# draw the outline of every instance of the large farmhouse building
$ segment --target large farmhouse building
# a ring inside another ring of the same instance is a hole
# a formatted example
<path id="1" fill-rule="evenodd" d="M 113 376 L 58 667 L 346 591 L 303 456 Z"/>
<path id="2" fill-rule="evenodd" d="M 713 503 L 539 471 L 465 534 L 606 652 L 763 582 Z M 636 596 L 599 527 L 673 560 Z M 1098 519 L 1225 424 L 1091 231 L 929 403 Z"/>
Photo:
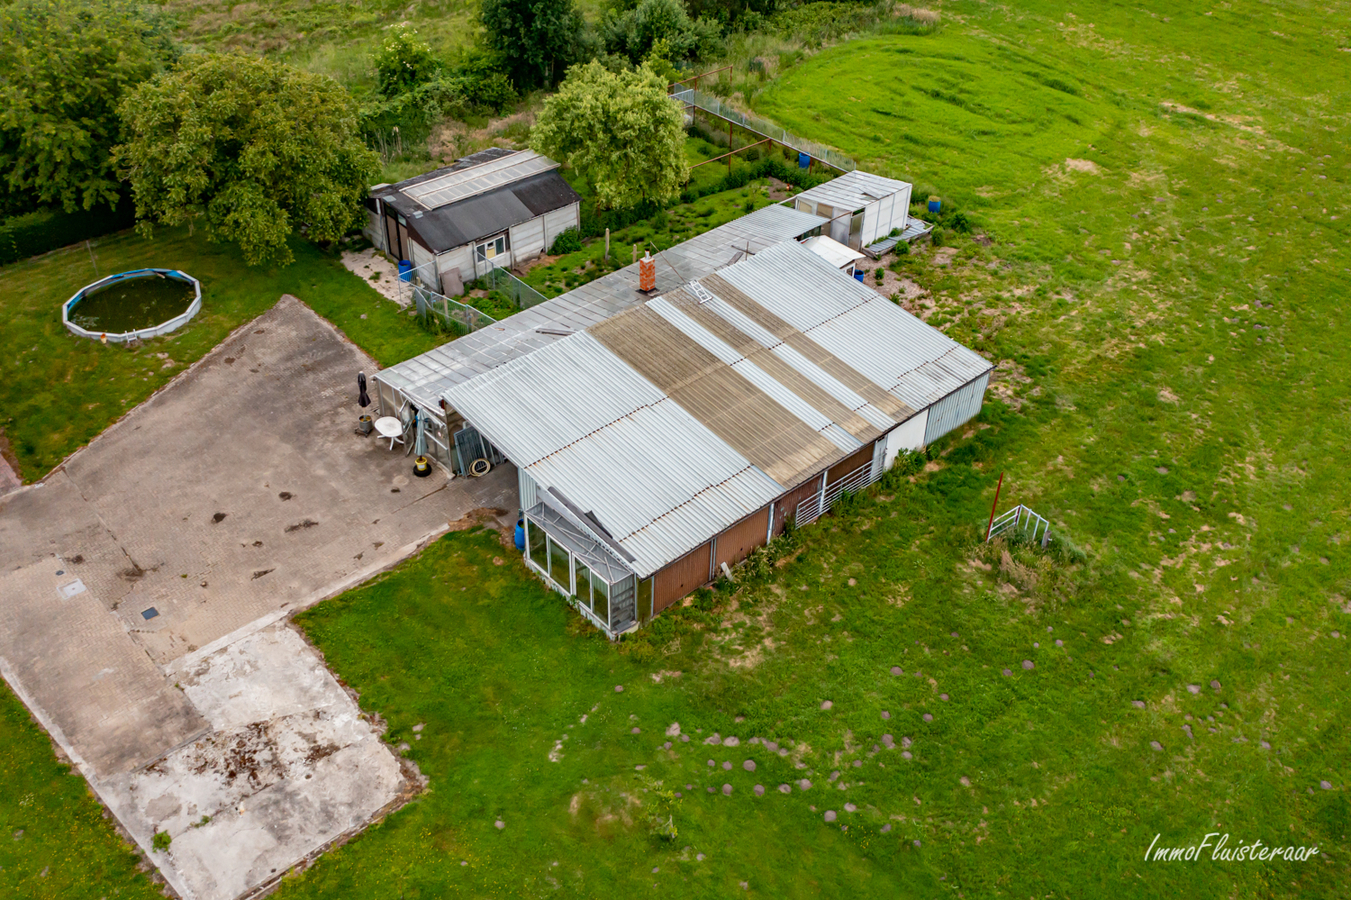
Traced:
<path id="1" fill-rule="evenodd" d="M 902 449 L 921 448 L 979 414 L 991 367 L 988 361 L 918 319 L 798 242 L 824 233 L 831 220 L 789 204 L 769 206 L 660 253 L 655 261 L 630 266 L 376 374 L 375 389 L 382 414 L 398 416 L 417 433 L 416 444 L 454 473 L 466 474 L 476 459 L 515 464 L 527 534 L 526 562 L 612 638 L 637 627 L 783 531 L 789 519 L 803 525 L 822 515 L 842 492 L 862 489 L 884 473 Z"/>

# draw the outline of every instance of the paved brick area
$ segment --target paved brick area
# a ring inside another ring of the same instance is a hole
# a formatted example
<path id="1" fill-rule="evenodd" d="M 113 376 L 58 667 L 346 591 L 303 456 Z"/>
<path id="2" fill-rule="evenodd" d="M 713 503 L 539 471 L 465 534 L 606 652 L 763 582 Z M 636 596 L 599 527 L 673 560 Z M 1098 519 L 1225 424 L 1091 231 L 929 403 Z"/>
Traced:
<path id="1" fill-rule="evenodd" d="M 356 434 L 355 374 L 376 371 L 374 362 L 296 299 L 284 296 L 275 308 L 236 332 L 189 371 L 114 425 L 42 482 L 0 497 L 0 671 L 77 764 L 96 790 L 181 895 L 202 900 L 228 900 L 265 882 L 345 831 L 361 826 L 404 790 L 398 763 L 314 655 L 283 620 L 288 614 L 336 594 L 393 565 L 451 526 L 489 514 L 506 527 L 515 521 L 515 470 L 507 464 L 480 479 L 415 478 L 403 448 Z M 243 746 L 257 763 L 253 776 L 240 782 L 230 748 Z M 157 829 L 175 836 L 170 854 L 149 852 Z"/>

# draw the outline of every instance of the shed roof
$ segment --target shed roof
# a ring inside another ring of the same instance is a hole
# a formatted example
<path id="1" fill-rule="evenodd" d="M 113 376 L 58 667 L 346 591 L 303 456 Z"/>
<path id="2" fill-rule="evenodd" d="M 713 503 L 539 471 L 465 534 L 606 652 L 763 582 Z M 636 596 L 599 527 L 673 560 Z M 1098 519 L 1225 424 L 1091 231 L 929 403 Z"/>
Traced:
<path id="1" fill-rule="evenodd" d="M 786 202 L 809 201 L 814 204 L 825 203 L 837 210 L 853 212 L 879 200 L 910 188 L 909 183 L 862 171 L 854 170 L 803 192 Z"/>
<path id="2" fill-rule="evenodd" d="M 795 241 L 784 242 L 474 378 L 447 386 L 444 397 L 539 485 L 594 515 L 644 578 L 934 402 L 988 372 L 991 364 L 849 277 Z"/>
<path id="3" fill-rule="evenodd" d="M 399 187 L 405 195 L 427 210 L 437 209 L 466 199 L 558 168 L 560 164 L 533 151 L 526 150 L 485 156 L 472 161 L 467 159 L 432 177 L 420 179 L 414 184 L 405 183 Z"/>
<path id="4" fill-rule="evenodd" d="M 407 395 L 418 405 L 428 409 L 437 403 L 445 389 L 486 372 L 510 360 L 534 352 L 571 333 L 584 329 L 649 299 L 639 289 L 638 265 L 630 265 L 483 329 L 381 371 L 376 377 Z M 786 207 L 771 205 L 711 230 L 659 254 L 656 273 L 658 292 L 670 291 L 689 280 L 699 278 L 746 255 L 801 236 L 825 223 L 824 219 Z"/>
<path id="5" fill-rule="evenodd" d="M 802 242 L 805 247 L 823 258 L 837 268 L 842 268 L 865 257 L 864 253 L 855 250 L 824 235 L 816 235 Z"/>
<path id="6" fill-rule="evenodd" d="M 435 254 L 491 236 L 546 213 L 579 202 L 579 196 L 556 171 L 558 164 L 531 151 L 510 151 L 492 147 L 449 166 L 400 183 L 376 188 L 371 195 L 403 214 L 410 231 L 422 245 Z"/>

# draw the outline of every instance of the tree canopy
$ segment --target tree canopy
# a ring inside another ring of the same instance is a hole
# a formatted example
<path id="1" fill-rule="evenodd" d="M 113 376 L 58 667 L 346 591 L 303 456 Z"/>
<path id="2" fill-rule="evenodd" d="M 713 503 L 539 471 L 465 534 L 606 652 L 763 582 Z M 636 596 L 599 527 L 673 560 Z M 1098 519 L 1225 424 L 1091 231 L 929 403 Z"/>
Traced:
<path id="1" fill-rule="evenodd" d="M 723 49 L 720 28 L 709 19 L 692 20 L 682 0 L 642 0 L 634 8 L 607 15 L 600 26 L 601 36 L 607 51 L 627 57 L 632 62 L 637 63 L 650 58 L 653 54 L 669 61 L 681 61 L 693 58 L 713 58 Z"/>
<path id="2" fill-rule="evenodd" d="M 168 225 L 203 222 L 210 238 L 238 243 L 249 265 L 292 260 L 286 237 L 302 226 L 315 241 L 336 240 L 363 219 L 362 201 L 379 162 L 357 135 L 355 105 L 349 94 L 333 80 L 267 60 L 243 56 L 204 54 L 185 57 L 178 68 L 140 86 L 120 107 L 128 140 L 116 150 L 135 200 L 139 229 L 148 234 L 153 223 Z"/>
<path id="3" fill-rule="evenodd" d="M 663 202 L 677 196 L 688 177 L 684 154 L 683 113 L 667 96 L 665 81 L 645 65 L 636 70 L 613 73 L 594 60 L 571 69 L 556 94 L 547 99 L 532 131 L 531 146 L 538 152 L 567 163 L 593 186 L 599 204 L 605 207 L 628 206 L 643 201 Z"/>
<path id="4" fill-rule="evenodd" d="M 67 211 L 117 203 L 120 183 L 110 152 L 121 136 L 117 108 L 127 92 L 167 67 L 177 53 L 157 10 L 126 0 L 20 0 L 11 4 L 0 4 L 0 180 L 10 208 L 22 200 L 63 206 Z"/>
<path id="5" fill-rule="evenodd" d="M 512 81 L 521 90 L 554 85 L 568 66 L 584 55 L 585 28 L 583 20 L 570 0 L 482 0 L 480 15 L 485 31 L 484 39 L 487 46 L 500 55 L 510 71 Z"/>

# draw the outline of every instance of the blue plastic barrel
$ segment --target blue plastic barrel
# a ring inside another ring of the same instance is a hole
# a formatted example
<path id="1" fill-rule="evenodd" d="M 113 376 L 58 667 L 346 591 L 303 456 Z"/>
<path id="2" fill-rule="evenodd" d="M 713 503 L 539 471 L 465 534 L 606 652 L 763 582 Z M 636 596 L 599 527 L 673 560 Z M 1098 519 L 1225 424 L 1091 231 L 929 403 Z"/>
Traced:
<path id="1" fill-rule="evenodd" d="M 933 199 L 928 201 L 927 209 L 931 213 L 938 213 L 941 208 L 941 201 L 939 200 Z"/>
<path id="2" fill-rule="evenodd" d="M 411 280 L 411 275 L 413 267 L 411 261 L 406 260 L 402 260 L 398 262 L 399 276 L 400 280 L 407 282 Z"/>
<path id="3" fill-rule="evenodd" d="M 855 268 L 854 273 L 854 277 L 857 282 L 863 283 L 865 279 L 865 274 L 864 270 L 859 268 Z"/>
<path id="4" fill-rule="evenodd" d="M 524 551 L 525 547 L 525 531 L 523 519 L 519 519 L 515 527 L 514 540 L 515 546 L 518 551 Z"/>
<path id="5" fill-rule="evenodd" d="M 809 168 L 811 158 L 809 154 L 804 152 L 799 152 L 798 159 L 799 168 L 804 169 Z"/>

